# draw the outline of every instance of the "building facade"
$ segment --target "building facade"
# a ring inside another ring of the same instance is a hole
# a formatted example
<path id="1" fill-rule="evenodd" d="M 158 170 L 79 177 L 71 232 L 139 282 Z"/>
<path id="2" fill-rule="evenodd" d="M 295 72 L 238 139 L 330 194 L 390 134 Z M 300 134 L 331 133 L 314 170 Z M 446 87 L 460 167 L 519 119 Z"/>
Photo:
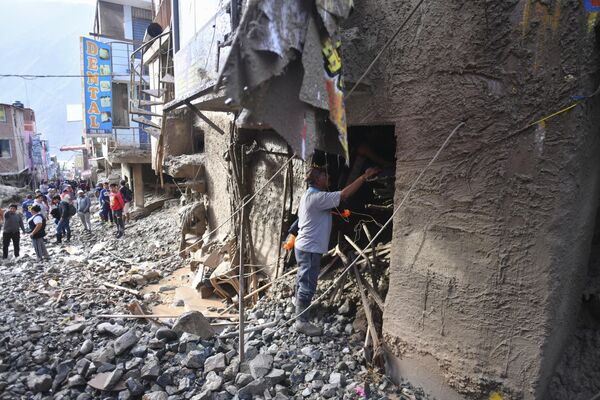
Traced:
<path id="1" fill-rule="evenodd" d="M 138 114 L 130 114 L 137 106 L 139 98 L 144 96 L 140 90 L 147 88 L 148 73 L 141 68 L 141 58 L 138 50 L 143 41 L 146 30 L 153 17 L 151 0 L 97 0 L 92 38 L 83 41 L 91 40 L 100 44 L 109 56 L 105 67 L 110 69 L 110 83 L 105 86 L 110 89 L 110 100 L 105 103 L 99 116 L 101 123 L 100 128 L 108 125 L 109 129 L 90 129 L 90 124 L 86 123 L 84 135 L 92 167 L 96 169 L 91 175 L 97 177 L 97 170 L 104 170 L 105 177 L 111 176 L 113 170 L 117 170 L 133 184 L 136 206 L 142 207 L 144 203 L 144 175 L 148 176 L 150 171 L 150 141 L 145 118 Z M 84 113 L 90 112 L 89 94 L 85 95 L 87 78 L 84 82 Z M 82 45 L 83 69 L 89 66 L 85 60 L 88 56 L 86 47 Z M 105 73 L 101 70 L 95 74 L 101 79 Z M 90 118 L 86 113 L 83 118 Z"/>
<path id="2" fill-rule="evenodd" d="M 33 110 L 25 107 L 19 101 L 12 104 L 0 104 L 0 175 L 3 181 L 15 185 L 37 187 L 42 179 L 48 179 L 48 150 L 47 141 L 42 139 L 36 129 L 35 114 Z"/>
<path id="3" fill-rule="evenodd" d="M 153 147 L 154 169 L 172 179 L 190 182 L 202 175 L 210 228 L 226 222 L 245 196 L 262 190 L 248 211 L 254 260 L 260 265 L 278 264 L 284 214 L 293 214 L 304 187 L 302 176 L 314 147 L 327 167 L 337 174 L 339 188 L 360 168 L 355 162 L 366 148 L 379 153 L 395 178 L 391 202 L 371 216 L 388 219 L 397 206 L 390 235 L 392 252 L 382 325 L 387 371 L 394 379 L 406 378 L 440 399 L 540 399 L 589 398 L 599 391 L 600 375 L 580 369 L 594 364 L 594 340 L 580 339 L 597 332 L 600 271 L 592 243 L 598 244 L 597 210 L 600 204 L 599 96 L 587 96 L 597 92 L 600 32 L 597 20 L 578 2 L 516 0 L 502 3 L 460 1 L 456 3 L 383 0 L 364 2 L 315 0 L 317 14 L 298 1 L 285 2 L 285 7 L 272 7 L 275 1 L 232 2 L 175 0 L 170 3 L 174 98 L 155 110 L 162 128 Z M 285 172 L 263 189 L 267 179 L 295 155 Z M 428 165 L 447 138 L 451 139 L 434 164 Z M 346 97 L 341 110 L 327 100 Z M 409 22 L 402 32 L 396 31 L 406 17 Z M 267 21 L 289 21 L 287 28 Z M 418 177 L 422 178 L 407 197 L 407 192 Z"/>

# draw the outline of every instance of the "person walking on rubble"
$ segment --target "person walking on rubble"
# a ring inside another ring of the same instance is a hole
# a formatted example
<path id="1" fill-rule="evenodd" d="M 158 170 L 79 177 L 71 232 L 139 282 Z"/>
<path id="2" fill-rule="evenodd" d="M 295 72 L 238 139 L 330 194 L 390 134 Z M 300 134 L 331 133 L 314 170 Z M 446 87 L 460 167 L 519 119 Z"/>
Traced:
<path id="1" fill-rule="evenodd" d="M 133 193 L 130 189 L 126 180 L 120 180 L 120 187 L 119 191 L 125 203 L 123 210 L 123 216 L 124 222 L 130 223 L 129 215 L 130 205 L 133 199 Z"/>
<path id="2" fill-rule="evenodd" d="M 84 191 L 80 189 L 77 193 L 78 196 L 76 202 L 77 213 L 82 223 L 85 232 L 91 233 L 91 216 L 90 211 L 91 205 L 91 201 Z"/>
<path id="3" fill-rule="evenodd" d="M 102 190 L 100 192 L 99 200 L 101 209 L 100 214 L 102 221 L 106 224 L 110 219 L 111 227 L 114 222 L 113 214 L 110 205 L 110 196 L 109 183 L 104 181 Z"/>
<path id="4" fill-rule="evenodd" d="M 4 213 L 3 244 L 3 259 L 7 259 L 10 243 L 12 241 L 14 249 L 14 254 L 15 258 L 18 258 L 20 254 L 20 231 L 25 232 L 22 216 L 17 211 L 17 204 L 11 204 L 8 209 L 8 211 Z"/>
<path id="5" fill-rule="evenodd" d="M 298 209 L 299 231 L 295 243 L 295 255 L 298 266 L 296 289 L 296 321 L 294 325 L 297 332 L 303 333 L 310 336 L 318 336 L 322 335 L 322 329 L 309 322 L 309 314 L 307 310 L 310 306 L 317 287 L 317 282 L 322 254 L 327 252 L 330 238 L 332 223 L 331 209 L 338 207 L 341 201 L 346 200 L 355 193 L 365 183 L 367 179 L 379 173 L 379 169 L 370 168 L 350 184 L 340 191 L 328 192 L 329 177 L 325 169 L 318 167 L 312 167 L 307 174 L 306 181 L 309 186 L 306 192 L 302 195 Z"/>
<path id="6" fill-rule="evenodd" d="M 123 211 L 125 203 L 119 190 L 116 183 L 110 184 L 110 207 L 116 224 L 117 230 L 116 237 L 119 238 L 124 235 L 124 230 Z"/>
<path id="7" fill-rule="evenodd" d="M 46 218 L 42 214 L 40 205 L 36 204 L 31 207 L 32 217 L 27 222 L 31 231 L 30 236 L 32 240 L 32 245 L 36 254 L 38 261 L 49 260 L 50 258 L 44 242 L 44 238 L 46 235 Z"/>
<path id="8" fill-rule="evenodd" d="M 70 220 L 72 216 L 76 214 L 76 210 L 67 197 L 62 201 L 60 196 L 56 195 L 53 200 L 53 204 L 57 206 L 57 210 L 58 210 L 54 216 L 57 217 L 58 221 L 56 229 L 56 243 L 61 245 L 63 235 L 66 235 L 66 241 L 70 242 L 71 237 Z"/>

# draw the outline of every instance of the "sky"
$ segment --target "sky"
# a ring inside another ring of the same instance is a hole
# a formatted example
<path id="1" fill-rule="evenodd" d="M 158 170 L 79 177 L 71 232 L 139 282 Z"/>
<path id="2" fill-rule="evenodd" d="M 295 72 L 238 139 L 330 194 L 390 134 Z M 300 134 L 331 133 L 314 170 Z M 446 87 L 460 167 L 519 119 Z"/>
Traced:
<path id="1" fill-rule="evenodd" d="M 81 74 L 80 50 L 79 39 L 81 35 L 88 36 L 92 30 L 96 0 L 0 0 L 0 74 Z M 51 78 L 30 80 L 0 77 L 0 103 L 10 104 L 18 100 L 34 110 L 36 115 L 37 131 L 50 142 L 50 152 L 62 160 L 67 160 L 74 156 L 74 152 L 60 152 L 59 148 L 63 145 L 81 143 L 82 122 L 67 122 L 66 113 L 66 104 L 81 104 L 82 92 L 80 78 Z"/>

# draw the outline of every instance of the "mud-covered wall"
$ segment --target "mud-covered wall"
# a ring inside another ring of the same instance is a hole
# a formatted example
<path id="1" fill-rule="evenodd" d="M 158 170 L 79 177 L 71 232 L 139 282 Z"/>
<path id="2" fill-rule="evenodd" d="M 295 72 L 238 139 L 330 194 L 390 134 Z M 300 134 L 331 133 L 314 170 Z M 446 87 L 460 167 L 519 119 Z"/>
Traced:
<path id="1" fill-rule="evenodd" d="M 246 167 L 250 174 L 249 191 L 256 194 L 264 185 L 264 188 L 252 202 L 250 214 L 252 236 L 257 263 L 266 266 L 269 275 L 274 276 L 277 262 L 279 248 L 281 244 L 280 236 L 281 216 L 283 205 L 285 170 L 278 174 L 273 181 L 265 186 L 266 182 L 288 161 L 287 145 L 284 139 L 272 131 L 255 131 L 246 138 L 256 142 L 256 151 L 249 156 Z M 293 170 L 293 182 L 288 182 L 292 187 L 292 213 L 296 210 L 305 185 L 303 181 L 303 161 L 295 160 L 289 164 Z M 285 209 L 289 209 L 289 199 Z"/>
<path id="2" fill-rule="evenodd" d="M 347 105 L 349 124 L 395 123 L 397 140 L 396 205 L 454 127 L 463 120 L 466 124 L 419 183 L 410 200 L 394 219 L 394 238 L 389 289 L 384 317 L 384 335 L 398 373 L 430 384 L 425 389 L 447 398 L 486 398 L 496 389 L 506 398 L 542 399 L 566 345 L 571 341 L 585 279 L 597 204 L 600 157 L 598 142 L 598 112 L 587 102 L 541 125 L 514 136 L 510 135 L 524 126 L 573 103 L 572 96 L 590 94 L 598 86 L 598 55 L 592 21 L 579 0 L 481 2 L 464 0 L 449 2 L 426 1 L 369 75 L 371 86 L 367 93 L 354 95 Z M 373 58 L 417 1 L 378 0 L 373 2 L 359 1 L 347 27 L 358 27 L 359 35 L 344 44 L 345 63 L 364 66 Z"/>
<path id="3" fill-rule="evenodd" d="M 221 128 L 226 134 L 220 134 L 197 117 L 195 121 L 196 126 L 205 132 L 204 139 L 205 151 L 206 155 L 205 162 L 205 174 L 208 202 L 208 229 L 212 230 L 223 223 L 231 214 L 230 199 L 228 184 L 228 163 L 225 158 L 226 153 L 228 149 L 230 138 L 228 133 L 230 124 L 234 118 L 232 114 L 216 112 L 205 112 L 205 115 Z M 225 224 L 219 231 L 214 234 L 215 237 L 223 237 L 229 233 L 230 224 Z"/>

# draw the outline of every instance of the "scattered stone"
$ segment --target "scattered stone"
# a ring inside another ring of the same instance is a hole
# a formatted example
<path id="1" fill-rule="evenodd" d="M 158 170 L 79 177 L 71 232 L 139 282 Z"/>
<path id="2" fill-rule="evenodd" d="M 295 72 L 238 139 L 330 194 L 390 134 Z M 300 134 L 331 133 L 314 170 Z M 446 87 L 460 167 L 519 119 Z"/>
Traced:
<path id="1" fill-rule="evenodd" d="M 164 340 L 168 342 L 173 341 L 178 339 L 178 335 L 177 332 L 165 327 L 161 327 L 156 331 L 155 338 L 160 340 Z"/>
<path id="2" fill-rule="evenodd" d="M 99 333 L 106 333 L 110 334 L 114 336 L 119 336 L 124 334 L 127 330 L 125 327 L 107 322 L 103 322 L 105 323 L 100 323 L 97 327 L 98 334 Z"/>
<path id="3" fill-rule="evenodd" d="M 145 394 L 142 398 L 142 400 L 168 400 L 169 396 L 166 392 L 162 391 L 157 391 Z"/>
<path id="4" fill-rule="evenodd" d="M 173 331 L 182 333 L 185 332 L 199 336 L 200 338 L 207 339 L 213 337 L 215 333 L 210 323 L 200 311 L 192 311 L 183 314 L 177 319 L 173 327 Z"/>
<path id="5" fill-rule="evenodd" d="M 206 376 L 206 380 L 202 388 L 203 391 L 216 391 L 220 389 L 223 382 L 223 378 L 220 376 L 214 371 L 210 371 Z"/>
<path id="6" fill-rule="evenodd" d="M 198 369 L 204 367 L 205 357 L 204 352 L 196 350 L 189 352 L 186 356 L 182 361 L 182 365 L 189 368 Z"/>
<path id="7" fill-rule="evenodd" d="M 51 376 L 43 374 L 45 375 L 30 375 L 27 379 L 27 387 L 35 393 L 43 393 L 49 391 L 52 387 L 53 380 Z"/>
<path id="8" fill-rule="evenodd" d="M 131 348 L 137 343 L 139 339 L 134 330 L 129 330 L 118 338 L 114 343 L 114 351 L 116 356 L 120 355 Z"/>
<path id="9" fill-rule="evenodd" d="M 225 355 L 222 353 L 217 353 L 217 354 L 206 359 L 204 366 L 204 372 L 207 373 L 213 371 L 220 372 L 224 370 L 226 366 L 225 359 Z"/>
<path id="10" fill-rule="evenodd" d="M 93 349 L 93 343 L 90 339 L 86 339 L 81 346 L 79 352 L 82 355 L 86 355 L 90 353 Z"/>
<path id="11" fill-rule="evenodd" d="M 250 372 L 252 376 L 256 379 L 261 378 L 268 374 L 273 364 L 273 357 L 269 355 L 263 354 L 259 354 L 253 359 L 249 363 Z"/>

